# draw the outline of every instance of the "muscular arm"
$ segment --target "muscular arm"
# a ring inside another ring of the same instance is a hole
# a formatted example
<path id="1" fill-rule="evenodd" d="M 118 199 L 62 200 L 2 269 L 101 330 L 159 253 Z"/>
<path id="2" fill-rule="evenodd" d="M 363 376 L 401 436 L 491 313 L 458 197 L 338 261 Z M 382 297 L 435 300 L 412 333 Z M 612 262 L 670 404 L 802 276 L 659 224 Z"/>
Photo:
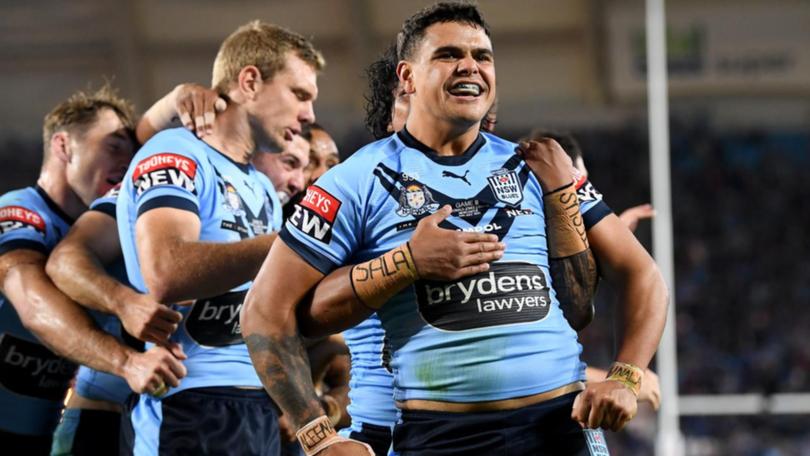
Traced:
<path id="1" fill-rule="evenodd" d="M 69 233 L 55 248 L 48 259 L 47 266 L 47 273 L 60 290 L 74 300 L 92 309 L 111 314 L 118 314 L 121 305 L 134 291 L 106 273 L 104 267 L 122 256 L 115 220 L 106 214 L 95 211 L 89 211 L 82 215 L 76 222 Z"/>
<path id="2" fill-rule="evenodd" d="M 134 350 L 119 343 L 115 338 L 99 329 L 87 313 L 78 305 L 58 290 L 48 277 L 45 271 L 46 258 L 42 253 L 30 250 L 19 249 L 3 254 L 0 258 L 0 281 L 3 293 L 11 302 L 18 314 L 24 326 L 37 336 L 43 343 L 56 353 L 78 363 L 120 376 L 124 376 Z"/>
<path id="3" fill-rule="evenodd" d="M 254 279 L 277 234 L 265 235 L 229 243 L 199 241 L 200 221 L 195 213 L 173 208 L 158 208 L 143 213 L 136 222 L 136 244 L 142 272 L 148 290 L 159 302 L 166 303 L 215 296 Z"/>
<path id="4" fill-rule="evenodd" d="M 600 271 L 604 278 L 616 286 L 622 306 L 622 317 L 624 332 L 617 357 L 617 361 L 632 364 L 643 369 L 648 365 L 657 348 L 665 324 L 668 294 L 665 283 L 654 261 L 624 224 L 615 215 L 610 214 L 592 228 L 588 233 L 592 249 L 599 260 Z"/>
<path id="5" fill-rule="evenodd" d="M 296 306 L 315 285 L 322 279 L 323 275 L 303 260 L 281 240 L 273 245 L 248 294 L 241 312 L 242 333 L 255 368 L 266 390 L 287 417 L 293 429 L 297 429 L 316 418 L 324 414 L 314 390 L 308 359 L 298 332 L 296 316 Z M 290 270 L 296 271 L 295 280 L 285 280 Z"/>
<path id="6" fill-rule="evenodd" d="M 68 234 L 57 246 L 49 257 L 46 269 L 48 274 L 61 291 L 77 302 L 89 308 L 118 316 L 129 333 L 142 340 L 157 343 L 166 342 L 182 318 L 181 314 L 155 302 L 151 297 L 139 293 L 108 274 L 104 267 L 120 259 L 122 254 L 115 219 L 109 215 L 98 211 L 87 211 L 76 221 Z"/>

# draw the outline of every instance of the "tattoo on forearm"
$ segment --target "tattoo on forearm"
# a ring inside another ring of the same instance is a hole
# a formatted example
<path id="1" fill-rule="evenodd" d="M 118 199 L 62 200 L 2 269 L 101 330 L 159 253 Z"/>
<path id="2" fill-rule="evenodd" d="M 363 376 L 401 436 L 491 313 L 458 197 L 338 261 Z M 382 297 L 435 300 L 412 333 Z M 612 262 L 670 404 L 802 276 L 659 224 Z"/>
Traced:
<path id="1" fill-rule="evenodd" d="M 568 257 L 550 260 L 550 270 L 552 278 L 552 282 L 565 317 L 573 329 L 578 331 L 584 328 L 593 320 L 594 312 L 593 300 L 598 282 L 598 274 L 595 260 L 589 248 L 582 252 Z"/>
<path id="2" fill-rule="evenodd" d="M 272 337 L 259 334 L 251 334 L 244 337 L 253 363 L 266 390 L 288 418 L 295 429 L 299 428 L 323 414 L 311 378 L 309 362 L 299 336 L 284 336 Z"/>

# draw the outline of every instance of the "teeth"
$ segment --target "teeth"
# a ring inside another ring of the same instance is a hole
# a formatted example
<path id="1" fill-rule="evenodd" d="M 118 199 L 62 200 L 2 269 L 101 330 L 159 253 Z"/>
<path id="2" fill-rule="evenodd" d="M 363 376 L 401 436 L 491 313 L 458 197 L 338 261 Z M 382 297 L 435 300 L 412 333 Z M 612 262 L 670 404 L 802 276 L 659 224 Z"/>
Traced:
<path id="1" fill-rule="evenodd" d="M 480 94 L 481 88 L 477 84 L 469 83 L 462 83 L 454 85 L 449 92 L 456 95 L 469 95 L 476 96 Z"/>

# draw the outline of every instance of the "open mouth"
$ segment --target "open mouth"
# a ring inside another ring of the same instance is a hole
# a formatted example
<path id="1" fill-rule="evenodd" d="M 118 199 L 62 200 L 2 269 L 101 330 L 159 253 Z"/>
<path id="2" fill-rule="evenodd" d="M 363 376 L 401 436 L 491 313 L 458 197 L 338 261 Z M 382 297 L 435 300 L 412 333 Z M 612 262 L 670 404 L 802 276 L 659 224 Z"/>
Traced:
<path id="1" fill-rule="evenodd" d="M 449 87 L 448 92 L 452 95 L 458 97 L 470 97 L 475 98 L 480 96 L 484 91 L 484 90 L 480 84 L 473 82 L 458 82 Z"/>

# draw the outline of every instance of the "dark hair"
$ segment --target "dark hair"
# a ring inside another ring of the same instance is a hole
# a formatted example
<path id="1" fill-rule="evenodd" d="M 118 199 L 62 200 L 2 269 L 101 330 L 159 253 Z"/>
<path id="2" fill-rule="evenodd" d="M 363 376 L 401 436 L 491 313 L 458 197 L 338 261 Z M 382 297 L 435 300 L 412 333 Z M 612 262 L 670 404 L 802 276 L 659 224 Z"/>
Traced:
<path id="1" fill-rule="evenodd" d="M 579 144 L 575 138 L 568 132 L 541 128 L 535 128 L 525 140 L 537 140 L 545 138 L 550 138 L 558 142 L 563 149 L 575 163 L 578 158 L 583 158 L 583 154 Z"/>
<path id="2" fill-rule="evenodd" d="M 396 45 L 392 44 L 385 50 L 381 56 L 367 67 L 366 74 L 368 81 L 367 92 L 364 96 L 366 102 L 365 109 L 366 113 L 365 120 L 365 125 L 375 139 L 380 139 L 389 135 L 388 126 L 391 122 L 392 113 L 395 97 L 394 93 L 399 83 L 396 71 L 398 61 L 396 53 Z"/>
<path id="3" fill-rule="evenodd" d="M 475 4 L 456 1 L 458 2 L 441 2 L 422 9 L 405 21 L 400 32 L 397 37 L 397 60 L 403 60 L 411 57 L 423 38 L 427 28 L 436 23 L 459 22 L 482 28 L 487 36 L 491 36 L 488 24 L 484 21 L 483 16 Z"/>
<path id="4" fill-rule="evenodd" d="M 317 130 L 322 131 L 328 134 L 327 130 L 321 125 L 316 122 L 308 123 L 303 125 L 300 135 L 310 143 L 312 139 L 312 131 Z"/>

